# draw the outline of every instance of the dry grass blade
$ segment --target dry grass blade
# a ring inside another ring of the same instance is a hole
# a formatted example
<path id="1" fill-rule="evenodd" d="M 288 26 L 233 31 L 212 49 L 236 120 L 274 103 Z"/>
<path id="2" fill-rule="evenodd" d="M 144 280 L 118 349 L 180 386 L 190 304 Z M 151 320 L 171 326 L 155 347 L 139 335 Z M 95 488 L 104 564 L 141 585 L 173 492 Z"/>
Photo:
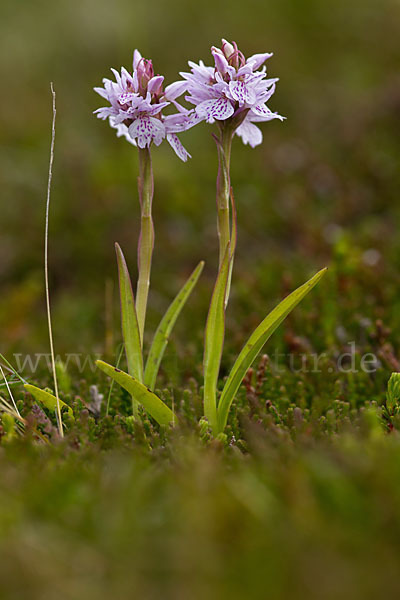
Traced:
<path id="1" fill-rule="evenodd" d="M 63 430 L 60 404 L 55 361 L 53 337 L 51 317 L 49 284 L 48 269 L 48 249 L 49 227 L 49 216 L 52 178 L 52 173 L 54 158 L 55 130 L 56 118 L 56 95 L 53 87 L 53 83 L 50 84 L 52 99 L 52 110 L 53 116 L 52 121 L 51 140 L 49 166 L 47 191 L 46 206 L 45 231 L 45 279 L 46 299 L 48 326 L 50 346 L 52 369 L 55 390 L 55 394 L 57 401 L 57 419 L 60 436 L 63 437 Z"/>

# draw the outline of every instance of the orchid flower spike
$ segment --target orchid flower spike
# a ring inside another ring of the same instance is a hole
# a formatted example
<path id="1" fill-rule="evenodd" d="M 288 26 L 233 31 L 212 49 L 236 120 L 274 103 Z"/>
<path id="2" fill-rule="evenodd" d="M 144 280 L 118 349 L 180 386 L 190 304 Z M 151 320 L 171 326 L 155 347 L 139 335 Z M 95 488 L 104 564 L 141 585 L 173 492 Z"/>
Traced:
<path id="1" fill-rule="evenodd" d="M 153 142 L 158 147 L 165 138 L 181 160 L 186 161 L 190 155 L 183 146 L 176 134 L 190 128 L 200 120 L 193 110 L 188 111 L 176 102 L 177 95 L 183 92 L 182 82 L 173 83 L 164 90 L 163 86 L 164 76 L 154 74 L 152 61 L 143 58 L 138 50 L 134 50 L 133 59 L 133 69 L 131 74 L 122 66 L 121 72 L 111 69 L 115 77 L 115 82 L 104 77 L 103 81 L 104 87 L 94 87 L 95 91 L 110 103 L 110 106 L 100 108 L 93 112 L 102 120 L 109 119 L 110 126 L 117 130 L 117 137 L 124 136 L 129 142 L 142 148 L 149 147 Z M 163 110 L 172 102 L 179 111 L 171 115 L 164 115 Z"/>
<path id="2" fill-rule="evenodd" d="M 186 82 L 186 100 L 195 106 L 195 112 L 199 120 L 204 120 L 209 123 L 228 121 L 245 143 L 254 147 L 262 142 L 262 131 L 253 123 L 275 119 L 284 120 L 282 116 L 268 108 L 266 103 L 274 93 L 278 78 L 267 78 L 266 68 L 259 69 L 267 59 L 271 57 L 273 53 L 266 53 L 256 54 L 246 59 L 235 42 L 231 43 L 223 39 L 221 48 L 212 47 L 211 51 L 214 61 L 214 66 L 205 66 L 201 60 L 198 64 L 190 61 L 191 72 L 180 73 Z"/>

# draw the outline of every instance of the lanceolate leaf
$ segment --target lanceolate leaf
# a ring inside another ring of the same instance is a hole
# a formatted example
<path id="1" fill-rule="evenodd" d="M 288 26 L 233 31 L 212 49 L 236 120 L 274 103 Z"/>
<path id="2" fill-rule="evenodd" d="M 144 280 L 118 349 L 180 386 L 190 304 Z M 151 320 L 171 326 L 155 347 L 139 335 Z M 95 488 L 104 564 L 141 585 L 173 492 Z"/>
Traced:
<path id="1" fill-rule="evenodd" d="M 269 338 L 286 317 L 293 309 L 321 279 L 325 273 L 327 269 L 323 269 L 308 281 L 296 290 L 281 302 L 262 322 L 256 329 L 250 337 L 240 353 L 235 363 L 225 384 L 218 406 L 218 432 L 222 432 L 225 428 L 230 407 L 237 391 L 247 371 Z"/>
<path id="2" fill-rule="evenodd" d="M 57 411 L 57 398 L 53 395 L 35 386 L 29 384 L 25 384 L 24 387 L 36 400 L 42 404 L 49 410 L 55 412 Z M 67 405 L 67 404 L 60 399 L 59 400 L 61 411 L 65 408 L 72 419 L 74 419 L 72 408 Z"/>
<path id="3" fill-rule="evenodd" d="M 225 331 L 225 300 L 230 262 L 230 245 L 228 244 L 218 275 L 210 304 L 205 333 L 205 338 L 204 361 L 203 365 L 204 373 L 204 414 L 207 419 L 214 433 L 218 430 L 216 397 L 217 385 Z"/>
<path id="4" fill-rule="evenodd" d="M 204 266 L 204 262 L 200 262 L 169 307 L 161 321 L 155 333 L 147 360 L 144 376 L 144 384 L 148 387 L 153 390 L 154 388 L 160 364 L 172 330 L 177 319 L 199 278 Z"/>
<path id="5" fill-rule="evenodd" d="M 141 382 L 143 381 L 143 361 L 140 337 L 133 293 L 128 269 L 120 246 L 116 243 L 115 245 L 118 265 L 120 295 L 121 307 L 121 316 L 122 330 L 129 373 L 136 379 Z"/>
<path id="6" fill-rule="evenodd" d="M 144 385 L 126 373 L 100 360 L 95 362 L 101 370 L 116 381 L 117 383 L 131 394 L 135 401 L 143 405 L 144 409 L 161 425 L 167 425 L 175 422 L 175 416 L 171 409 L 155 394 Z"/>

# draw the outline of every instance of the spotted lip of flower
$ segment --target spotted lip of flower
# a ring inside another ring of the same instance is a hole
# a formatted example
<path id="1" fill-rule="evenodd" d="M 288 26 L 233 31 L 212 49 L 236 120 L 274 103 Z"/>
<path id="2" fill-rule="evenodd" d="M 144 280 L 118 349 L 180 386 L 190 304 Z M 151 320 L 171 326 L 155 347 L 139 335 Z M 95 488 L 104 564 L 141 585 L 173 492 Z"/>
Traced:
<path id="1" fill-rule="evenodd" d="M 153 141 L 158 147 L 165 138 L 179 157 L 184 161 L 190 156 L 175 134 L 184 131 L 196 124 L 199 120 L 193 111 L 186 110 L 176 102 L 176 95 L 182 88 L 181 82 L 177 82 L 163 89 L 164 76 L 154 75 L 153 63 L 144 59 L 136 49 L 133 58 L 133 71 L 131 75 L 123 66 L 120 73 L 111 68 L 116 80 L 103 79 L 104 87 L 95 87 L 95 91 L 109 102 L 110 106 L 102 107 L 93 112 L 103 120 L 108 119 L 110 126 L 116 129 L 118 137 L 124 136 L 129 142 L 142 148 L 149 147 Z M 173 115 L 164 116 L 162 112 L 171 102 L 178 108 L 179 112 Z"/>
<path id="2" fill-rule="evenodd" d="M 223 39 L 221 48 L 212 47 L 211 52 L 214 59 L 214 67 L 205 66 L 201 60 L 198 64 L 189 61 L 191 72 L 180 73 L 186 83 L 186 100 L 195 106 L 195 110 L 199 120 L 204 120 L 209 123 L 236 119 L 239 124 L 234 132 L 241 137 L 244 143 L 248 143 L 254 147 L 262 142 L 262 134 L 254 122 L 268 121 L 274 119 L 285 119 L 280 115 L 273 112 L 267 107 L 266 103 L 274 93 L 277 79 L 266 79 L 266 68 L 257 71 L 273 53 L 266 53 L 256 54 L 246 59 L 235 42 L 230 43 Z"/>

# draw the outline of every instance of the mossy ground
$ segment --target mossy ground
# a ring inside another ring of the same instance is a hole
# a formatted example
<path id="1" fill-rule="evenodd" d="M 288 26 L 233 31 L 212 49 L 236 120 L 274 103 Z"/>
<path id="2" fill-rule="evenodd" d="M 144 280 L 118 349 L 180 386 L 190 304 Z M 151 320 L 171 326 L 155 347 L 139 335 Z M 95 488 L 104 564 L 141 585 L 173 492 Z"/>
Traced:
<path id="1" fill-rule="evenodd" d="M 193 414 L 201 412 L 196 390 L 188 390 L 179 404 L 181 423 L 174 431 L 160 431 L 144 418 L 141 424 L 121 415 L 96 419 L 87 408 L 79 410 L 80 400 L 76 405 L 78 419 L 61 443 L 54 428 L 50 445 L 38 445 L 28 431 L 25 437 L 3 438 L 0 453 L 2 480 L 0 500 L 1 557 L 0 570 L 4 598 L 106 598 L 113 597 L 192 598 L 376 598 L 385 590 L 385 597 L 396 598 L 400 590 L 398 575 L 400 543 L 400 439 L 396 429 L 389 431 L 377 405 L 354 398 L 361 408 L 350 408 L 351 397 L 325 397 L 316 402 L 291 403 L 287 395 L 299 384 L 290 376 L 270 379 L 256 400 L 241 394 L 233 421 L 234 439 L 228 431 L 229 444 L 210 439 Z"/>

